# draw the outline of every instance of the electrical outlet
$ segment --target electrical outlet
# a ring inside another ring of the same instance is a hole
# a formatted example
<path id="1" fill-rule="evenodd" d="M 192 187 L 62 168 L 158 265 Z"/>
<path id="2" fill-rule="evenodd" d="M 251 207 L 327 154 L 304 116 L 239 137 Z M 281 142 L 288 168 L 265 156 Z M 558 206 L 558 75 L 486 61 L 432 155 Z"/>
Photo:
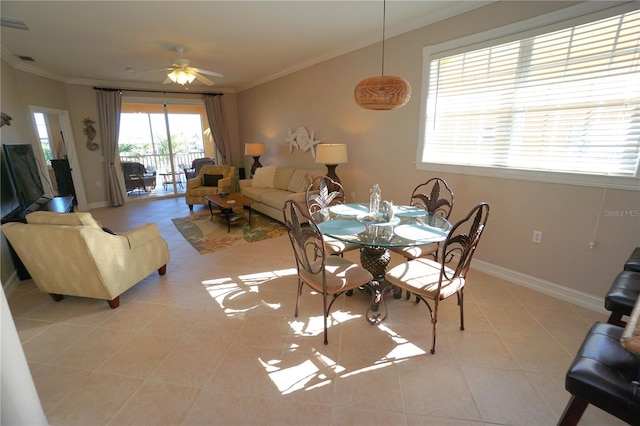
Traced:
<path id="1" fill-rule="evenodd" d="M 540 231 L 534 230 L 533 233 L 532 241 L 535 243 L 541 243 L 542 239 L 542 231 Z"/>
<path id="2" fill-rule="evenodd" d="M 356 199 L 356 195 L 355 192 L 351 192 L 351 199 L 354 200 Z"/>

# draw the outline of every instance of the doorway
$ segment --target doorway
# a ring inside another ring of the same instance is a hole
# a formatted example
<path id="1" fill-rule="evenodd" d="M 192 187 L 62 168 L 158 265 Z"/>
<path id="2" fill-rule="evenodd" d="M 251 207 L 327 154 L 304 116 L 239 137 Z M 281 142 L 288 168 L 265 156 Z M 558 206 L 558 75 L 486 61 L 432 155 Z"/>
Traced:
<path id="1" fill-rule="evenodd" d="M 71 126 L 69 111 L 29 105 L 30 114 L 36 139 L 40 141 L 34 148 L 34 152 L 40 164 L 46 165 L 46 170 L 41 170 L 41 178 L 45 184 L 47 196 L 58 196 L 57 184 L 51 160 L 63 160 L 68 166 L 78 211 L 88 211 L 88 205 L 78 156 Z M 40 136 L 46 131 L 46 136 Z"/>
<path id="2" fill-rule="evenodd" d="M 189 104 L 147 99 L 123 99 L 120 124 L 119 145 L 119 155 L 121 163 L 139 163 L 143 165 L 147 175 L 155 175 L 156 179 L 153 185 L 133 190 L 126 184 L 127 199 L 131 199 L 132 195 L 150 197 L 170 197 L 184 194 L 186 187 L 186 177 L 183 170 L 189 168 L 195 158 L 214 157 L 213 144 L 209 139 L 208 124 L 204 107 L 201 102 Z"/>

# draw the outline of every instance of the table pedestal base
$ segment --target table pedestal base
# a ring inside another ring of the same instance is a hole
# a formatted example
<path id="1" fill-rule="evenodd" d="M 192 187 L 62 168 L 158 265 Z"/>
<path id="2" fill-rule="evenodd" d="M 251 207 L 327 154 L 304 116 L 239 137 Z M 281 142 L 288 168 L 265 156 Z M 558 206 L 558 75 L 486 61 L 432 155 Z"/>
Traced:
<path id="1" fill-rule="evenodd" d="M 388 308 L 385 301 L 384 296 L 393 293 L 395 298 L 399 298 L 401 294 L 400 289 L 388 283 L 385 279 L 385 273 L 391 257 L 388 249 L 381 247 L 362 247 L 360 254 L 360 259 L 362 266 L 372 274 L 374 279 L 369 283 L 361 287 L 360 290 L 367 293 L 371 296 L 371 302 L 366 312 L 366 318 L 369 323 L 373 325 L 377 324 L 385 320 L 388 314 Z M 383 309 L 379 313 L 381 304 Z"/>

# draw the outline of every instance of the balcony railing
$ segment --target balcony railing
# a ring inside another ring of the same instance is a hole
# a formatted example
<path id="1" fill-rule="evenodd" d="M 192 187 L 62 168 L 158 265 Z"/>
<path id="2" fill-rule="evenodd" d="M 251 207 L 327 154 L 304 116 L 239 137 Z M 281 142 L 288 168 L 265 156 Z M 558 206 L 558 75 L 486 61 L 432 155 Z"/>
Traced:
<path id="1" fill-rule="evenodd" d="M 159 173 L 171 171 L 170 160 L 169 154 L 146 154 L 142 155 L 138 154 L 120 153 L 120 158 L 121 162 L 137 162 L 142 163 L 149 172 L 154 171 Z M 205 157 L 204 152 L 192 152 L 188 153 L 174 154 L 174 159 L 173 163 L 175 172 L 182 172 L 184 168 L 190 168 L 193 159 Z"/>

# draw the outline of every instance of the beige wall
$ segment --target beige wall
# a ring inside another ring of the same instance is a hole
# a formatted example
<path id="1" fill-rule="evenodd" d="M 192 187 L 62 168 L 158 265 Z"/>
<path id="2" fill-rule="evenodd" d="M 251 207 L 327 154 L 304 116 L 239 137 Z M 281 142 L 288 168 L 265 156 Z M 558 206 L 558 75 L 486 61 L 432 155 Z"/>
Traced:
<path id="1" fill-rule="evenodd" d="M 567 2 L 500 2 L 442 22 L 387 40 L 385 48 L 385 73 L 404 76 L 411 83 L 413 95 L 406 107 L 392 111 L 370 111 L 359 108 L 353 100 L 353 89 L 360 79 L 380 73 L 380 44 L 365 48 L 240 93 L 239 102 L 240 137 L 242 142 L 266 142 L 267 154 L 261 158 L 262 164 L 292 165 L 298 167 L 324 167 L 315 164 L 310 153 L 297 151 L 290 154 L 285 140 L 288 128 L 305 127 L 316 131 L 316 137 L 324 142 L 347 143 L 349 162 L 338 166 L 337 171 L 348 195 L 353 191 L 359 203 L 367 200 L 370 187 L 375 183 L 381 184 L 383 199 L 406 204 L 413 188 L 437 173 L 416 170 L 415 164 L 418 141 L 423 47 L 458 38 L 545 13 L 575 3 Z M 447 173 L 438 173 L 450 183 L 456 193 L 453 220 L 461 218 L 476 202 L 487 201 L 492 206 L 488 227 L 478 250 L 477 263 L 536 284 L 545 283 L 550 289 L 557 285 L 601 299 L 633 248 L 640 245 L 640 218 L 633 213 L 640 211 L 640 192 L 470 176 Z M 531 243 L 533 230 L 543 230 L 542 244 Z M 610 211 L 633 212 L 622 216 L 612 216 Z M 591 250 L 588 243 L 596 241 L 596 247 Z M 245 167 L 251 163 L 247 157 Z"/>

